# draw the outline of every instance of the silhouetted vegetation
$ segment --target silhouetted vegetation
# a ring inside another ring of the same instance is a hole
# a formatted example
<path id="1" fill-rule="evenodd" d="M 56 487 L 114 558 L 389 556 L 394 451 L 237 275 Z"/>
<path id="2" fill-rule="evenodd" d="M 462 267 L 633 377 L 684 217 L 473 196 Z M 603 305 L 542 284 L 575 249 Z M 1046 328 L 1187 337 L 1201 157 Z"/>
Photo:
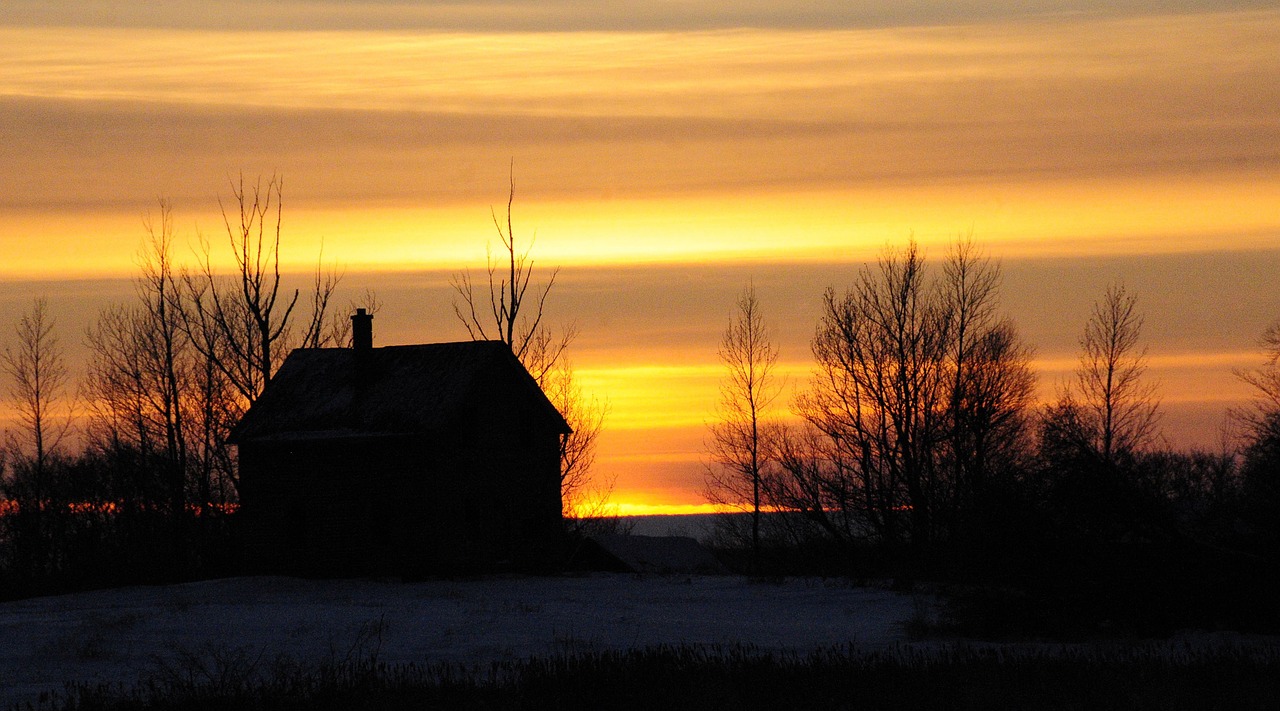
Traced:
<path id="1" fill-rule="evenodd" d="M 819 535 L 847 542 L 868 541 L 890 548 L 911 548 L 918 557 L 976 525 L 1002 487 L 1024 472 L 1018 465 L 1028 451 L 1030 406 L 1034 383 L 1029 364 L 1030 352 L 997 309 L 998 268 L 966 242 L 957 245 L 940 277 L 933 277 L 915 243 L 860 271 L 854 285 L 842 294 L 829 288 L 812 347 L 817 369 L 808 387 L 797 397 L 795 409 L 803 424 L 780 435 L 773 457 L 778 474 L 766 482 L 769 503 L 777 509 L 801 512 L 809 530 L 789 532 L 793 536 Z"/>
<path id="2" fill-rule="evenodd" d="M 793 402 L 799 424 L 783 428 L 761 409 L 773 393 L 765 382 L 733 382 L 729 394 L 747 404 L 721 423 L 737 428 L 717 454 L 729 471 L 720 487 L 755 511 L 748 534 L 719 540 L 726 562 L 759 575 L 820 574 L 938 584 L 952 599 L 952 618 L 936 632 L 1001 637 L 1090 637 L 1164 633 L 1184 626 L 1280 631 L 1280 494 L 1280 324 L 1263 334 L 1264 365 L 1238 374 L 1258 394 L 1252 405 L 1231 414 L 1239 432 L 1215 451 L 1176 451 L 1160 445 L 1158 395 L 1146 379 L 1139 302 L 1121 286 L 1109 287 L 1081 329 L 1079 369 L 1049 404 L 1037 405 L 1030 349 L 999 305 L 1000 267 L 962 240 L 935 271 L 913 243 L 860 270 L 846 290 L 828 289 L 812 343 L 816 374 Z M 13 326 L 3 353 L 6 395 L 18 418 L 0 459 L 0 596 L 20 596 L 134 582 L 179 580 L 236 571 L 236 468 L 225 438 L 291 346 L 343 344 L 348 332 L 326 316 L 337 278 L 317 269 L 309 316 L 298 317 L 306 300 L 279 280 L 280 183 L 232 186 L 237 209 L 223 211 L 236 274 L 216 275 L 208 244 L 195 273 L 178 269 L 171 258 L 173 228 L 167 203 L 148 226 L 134 301 L 106 308 L 84 337 L 91 359 L 78 389 L 71 386 L 55 324 L 39 299 Z M 544 324 L 541 310 L 555 276 L 526 302 L 532 263 L 515 247 L 509 205 L 505 224 L 495 219 L 507 261 L 489 264 L 488 310 L 464 275 L 458 278 L 459 316 L 481 338 L 493 326 L 565 409 L 582 402 L 562 358 L 573 329 L 556 338 Z M 747 294 L 724 342 L 726 364 L 762 368 L 775 358 L 753 294 Z M 566 488 L 581 486 L 602 411 L 587 407 L 578 423 L 587 439 L 560 453 L 572 469 Z M 74 448 L 68 434 L 73 412 L 81 423 Z M 756 353 L 731 352 L 753 338 Z"/>
<path id="3" fill-rule="evenodd" d="M 452 665 L 388 666 L 366 658 L 308 669 L 283 659 L 267 662 L 233 654 L 191 658 L 185 667 L 162 669 L 133 689 L 83 685 L 69 689 L 65 697 L 40 706 L 48 711 L 156 711 L 164 709 L 629 709 L 1003 709 L 1140 709 L 1262 708 L 1271 705 L 1280 693 L 1280 656 L 1274 648 L 1213 648 L 1131 646 L 1102 649 L 1043 648 L 1018 651 L 964 647 L 876 652 L 830 649 L 802 656 L 761 652 L 748 648 L 711 648 L 683 646 L 612 652 L 578 653 L 474 667 Z"/>
<path id="4" fill-rule="evenodd" d="M 556 329 L 547 322 L 547 301 L 560 270 L 552 269 L 545 283 L 530 292 L 535 262 L 530 256 L 533 239 L 522 251 L 518 245 L 512 215 L 515 193 L 514 175 L 510 178 L 505 220 L 500 221 L 497 212 L 490 213 L 502 246 L 498 258 L 487 258 L 487 294 L 478 293 L 468 271 L 455 275 L 451 282 L 455 292 L 454 313 L 473 340 L 499 340 L 509 347 L 565 419 L 572 431 L 560 443 L 560 473 L 562 510 L 571 528 L 581 532 L 596 526 L 594 521 L 603 516 L 614 485 L 613 478 L 593 470 L 598 440 L 608 408 L 595 397 L 587 398 L 577 380 L 567 350 L 579 332 L 573 322 Z"/>
<path id="5" fill-rule="evenodd" d="M 339 343 L 345 332 L 325 317 L 338 278 L 317 273 L 309 323 L 300 327 L 299 290 L 284 289 L 280 277 L 281 181 L 275 177 L 266 184 L 232 183 L 235 210 L 224 209 L 227 243 L 238 271 L 231 277 L 215 273 L 213 247 L 205 240 L 198 271 L 181 270 L 173 261 L 174 229 L 170 205 L 161 200 L 158 217 L 147 217 L 133 301 L 106 307 L 84 335 L 90 362 L 78 387 L 72 390 L 55 327 L 41 300 L 17 323 L 14 345 L 4 353 L 10 400 L 20 410 L 19 426 L 6 443 L 4 474 L 0 490 L 0 596 L 20 596 L 136 582 L 172 581 L 232 572 L 238 557 L 232 528 L 238 481 L 226 436 L 293 346 Z M 78 428 L 71 437 L 73 414 Z"/>
<path id="6" fill-rule="evenodd" d="M 706 474 L 705 496 L 710 502 L 723 506 L 741 507 L 751 514 L 750 534 L 741 537 L 750 544 L 753 568 L 758 566 L 761 553 L 761 521 L 765 479 L 773 473 L 768 469 L 773 465 L 767 451 L 776 446 L 779 430 L 769 411 L 781 390 L 774 373 L 778 352 L 771 341 L 754 288 L 749 285 L 739 297 L 734 314 L 722 338 L 718 356 L 728 372 L 722 385 L 717 421 L 711 424 L 709 446 L 713 462 Z M 733 528 L 725 527 L 726 534 L 734 532 Z"/>
<path id="7" fill-rule="evenodd" d="M 792 407 L 801 422 L 772 436 L 762 464 L 764 505 L 780 512 L 766 517 L 761 567 L 750 564 L 744 546 L 730 537 L 718 540 L 726 561 L 744 571 L 780 574 L 846 574 L 858 579 L 889 576 L 905 587 L 928 580 L 949 594 L 953 607 L 950 633 L 1019 638 L 1154 635 L 1185 627 L 1280 631 L 1280 615 L 1272 601 L 1280 591 L 1280 326 L 1265 334 L 1266 366 L 1240 374 L 1259 394 L 1254 406 L 1232 415 L 1243 431 L 1216 451 L 1176 451 L 1160 447 L 1158 395 L 1146 377 L 1138 299 L 1119 285 L 1108 288 L 1081 331 L 1079 368 L 1051 403 L 1035 405 L 1031 352 L 1010 320 L 999 313 L 999 267 L 962 240 L 934 274 L 915 245 L 888 251 L 878 264 L 863 269 L 847 291 L 828 290 L 812 347 L 817 370 Z"/>

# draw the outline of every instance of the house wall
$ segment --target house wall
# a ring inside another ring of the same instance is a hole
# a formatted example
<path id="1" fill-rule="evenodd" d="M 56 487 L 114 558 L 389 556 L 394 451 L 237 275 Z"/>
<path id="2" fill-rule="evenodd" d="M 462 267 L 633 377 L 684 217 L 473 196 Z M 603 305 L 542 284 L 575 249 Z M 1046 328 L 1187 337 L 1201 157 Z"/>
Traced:
<path id="1" fill-rule="evenodd" d="M 532 396 L 527 388 L 535 387 L 523 371 L 503 370 L 472 386 L 476 396 L 468 400 L 460 419 L 470 424 L 466 427 L 475 448 L 486 453 L 479 461 L 492 472 L 486 479 L 494 485 L 486 493 L 497 528 L 518 545 L 539 546 L 546 538 L 557 537 L 561 531 L 561 513 L 559 445 L 560 435 L 544 408 L 541 393 Z"/>
<path id="2" fill-rule="evenodd" d="M 450 395 L 444 424 L 416 434 L 339 436 L 317 434 L 297 439 L 251 439 L 239 441 L 241 516 L 248 562 L 261 571 L 321 575 L 418 574 L 527 565 L 556 556 L 562 530 L 559 467 L 560 420 L 517 362 L 499 360 L 467 377 L 464 396 Z M 424 426 L 432 420 L 408 411 L 402 421 L 390 421 L 384 411 L 376 419 L 383 427 Z M 412 402 L 413 392 L 397 392 L 394 397 Z"/>
<path id="3" fill-rule="evenodd" d="M 404 456 L 413 449 L 411 441 L 389 438 L 336 440 L 242 443 L 240 447 L 241 507 L 246 555 L 251 566 L 263 571 L 328 576 L 359 575 L 400 569 L 406 551 L 404 542 L 410 537 L 414 503 L 422 498 L 434 475 L 431 462 Z"/>
<path id="4" fill-rule="evenodd" d="M 438 557 L 449 565 L 466 568 L 473 560 L 492 563 L 510 562 L 518 564 L 553 554 L 561 532 L 558 435 L 550 429 L 527 431 L 504 424 L 506 416 L 483 410 L 471 413 L 473 426 L 455 429 L 449 438 L 452 444 L 439 452 L 438 495 L 429 501 L 432 520 L 438 523 L 436 531 L 426 531 L 446 546 Z"/>
<path id="5" fill-rule="evenodd" d="M 248 562 L 260 571 L 327 576 L 378 574 L 418 575 L 529 564 L 554 557 L 561 533 L 558 434 L 517 409 L 475 409 L 462 415 L 457 426 L 432 434 L 395 437 L 316 439 L 281 442 L 247 442 L 240 445 L 241 513 Z"/>

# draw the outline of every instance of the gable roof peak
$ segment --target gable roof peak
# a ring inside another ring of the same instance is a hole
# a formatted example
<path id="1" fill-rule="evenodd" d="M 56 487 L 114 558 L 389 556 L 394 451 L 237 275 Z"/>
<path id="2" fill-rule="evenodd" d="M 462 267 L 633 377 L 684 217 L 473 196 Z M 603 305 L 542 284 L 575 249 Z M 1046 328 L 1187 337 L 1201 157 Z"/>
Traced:
<path id="1" fill-rule="evenodd" d="M 231 431 L 229 442 L 337 431 L 370 434 L 409 433 L 435 429 L 458 417 L 465 406 L 476 401 L 484 387 L 496 382 L 506 387 L 510 397 L 524 399 L 532 410 L 562 433 L 570 431 L 564 420 L 504 341 L 463 341 L 427 344 L 385 346 L 360 350 L 345 348 L 311 348 L 292 351 L 259 398 Z"/>

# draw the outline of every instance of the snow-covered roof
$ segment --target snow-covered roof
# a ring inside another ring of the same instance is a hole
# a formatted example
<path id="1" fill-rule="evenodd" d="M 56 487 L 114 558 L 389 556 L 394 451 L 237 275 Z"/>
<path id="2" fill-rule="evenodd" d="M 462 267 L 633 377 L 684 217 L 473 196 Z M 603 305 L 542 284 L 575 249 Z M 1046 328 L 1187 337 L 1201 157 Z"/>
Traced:
<path id="1" fill-rule="evenodd" d="M 567 423 L 506 345 L 499 341 L 469 341 L 463 342 L 383 347 L 359 351 L 347 348 L 297 349 L 290 354 L 258 398 L 233 429 L 228 439 L 232 443 L 263 439 L 300 439 L 417 433 L 432 430 L 454 421 L 463 407 L 485 397 L 482 386 L 500 383 L 515 390 L 513 397 L 527 399 L 536 414 L 547 418 L 552 427 L 567 433 Z"/>

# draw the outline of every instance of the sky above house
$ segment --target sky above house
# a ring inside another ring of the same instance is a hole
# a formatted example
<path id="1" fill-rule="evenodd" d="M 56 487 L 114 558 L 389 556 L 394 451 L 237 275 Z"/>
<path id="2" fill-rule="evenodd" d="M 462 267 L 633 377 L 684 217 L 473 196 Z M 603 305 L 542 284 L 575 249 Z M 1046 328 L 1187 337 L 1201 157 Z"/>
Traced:
<path id="1" fill-rule="evenodd" d="M 146 216 L 170 200 L 183 244 L 224 237 L 220 207 L 233 179 L 284 176 L 284 266 L 300 273 L 313 268 L 318 254 L 346 271 L 342 288 L 353 297 L 372 287 L 384 303 L 374 327 L 378 345 L 464 339 L 451 307 L 450 274 L 482 270 L 494 233 L 490 210 L 502 210 L 514 174 L 516 238 L 529 241 L 542 276 L 561 266 L 548 315 L 581 331 L 571 355 L 583 386 L 610 407 L 596 468 L 617 479 L 615 501 L 631 507 L 696 507 L 701 501 L 704 427 L 714 416 L 720 372 L 714 351 L 738 291 L 754 282 L 776 335 L 790 388 L 802 387 L 812 363 L 808 349 L 824 288 L 848 286 L 864 262 L 914 236 L 934 258 L 967 233 L 1004 267 L 1004 308 L 1036 351 L 1044 398 L 1069 374 L 1090 303 L 1119 280 L 1141 298 L 1151 364 L 1165 407 L 1165 439 L 1173 446 L 1216 446 L 1225 411 L 1250 396 L 1232 372 L 1262 362 L 1254 342 L 1280 310 L 1280 10 L 1266 2 L 742 2 L 727 10 L 706 0 L 655 2 L 65 2 L 9 1 L 0 22 L 0 303 L 14 319 L 38 294 L 49 297 L 73 362 L 83 362 L 81 335 L 100 307 L 129 298 Z"/>

